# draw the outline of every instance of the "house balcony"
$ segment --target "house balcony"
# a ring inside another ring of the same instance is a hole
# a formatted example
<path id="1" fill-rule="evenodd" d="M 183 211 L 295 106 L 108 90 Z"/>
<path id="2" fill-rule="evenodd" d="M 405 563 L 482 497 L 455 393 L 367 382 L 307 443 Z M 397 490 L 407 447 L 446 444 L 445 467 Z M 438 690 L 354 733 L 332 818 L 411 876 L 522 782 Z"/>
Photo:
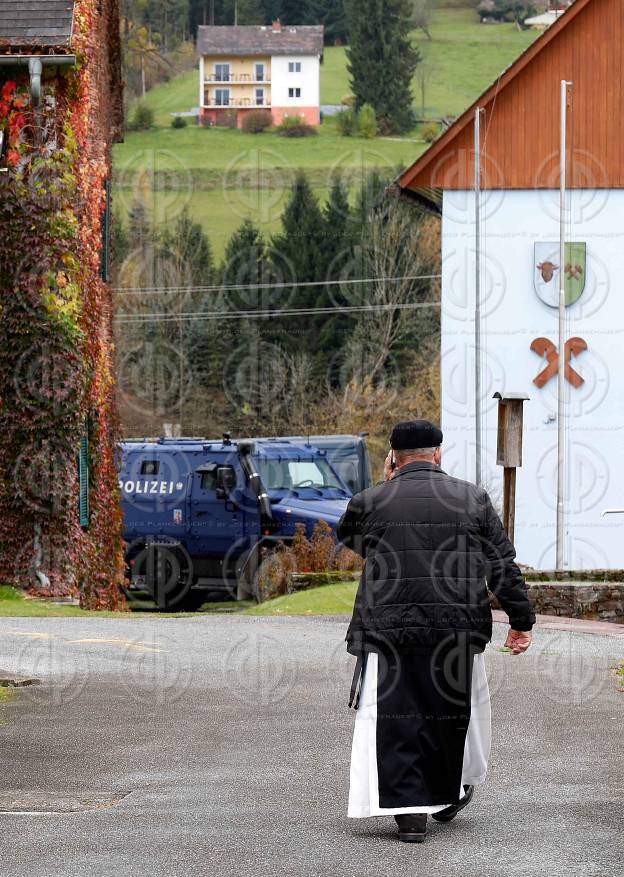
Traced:
<path id="1" fill-rule="evenodd" d="M 222 83 L 229 84 L 261 85 L 270 84 L 271 80 L 270 75 L 266 75 L 260 79 L 253 74 L 221 74 L 209 73 L 204 75 L 206 84 Z"/>
<path id="2" fill-rule="evenodd" d="M 258 98 L 236 98 L 230 97 L 228 100 L 205 97 L 203 107 L 228 109 L 229 108 L 270 108 L 271 104 L 270 100 L 266 98 L 262 99 Z"/>

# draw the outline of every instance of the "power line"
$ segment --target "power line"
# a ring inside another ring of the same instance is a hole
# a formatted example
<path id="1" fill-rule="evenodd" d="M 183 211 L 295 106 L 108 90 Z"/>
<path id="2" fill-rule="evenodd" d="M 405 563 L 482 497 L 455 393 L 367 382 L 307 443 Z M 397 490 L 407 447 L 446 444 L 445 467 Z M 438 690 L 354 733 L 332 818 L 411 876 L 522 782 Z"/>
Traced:
<path id="1" fill-rule="evenodd" d="M 373 305 L 315 308 L 301 308 L 278 310 L 266 310 L 262 311 L 254 310 L 226 311 L 204 311 L 175 314 L 139 314 L 114 318 L 114 323 L 125 324 L 165 323 L 186 320 L 259 318 L 308 315 L 334 313 L 394 310 L 405 310 L 432 307 L 440 307 L 440 302 L 421 302 L 417 303 L 393 303 Z"/>
<path id="2" fill-rule="evenodd" d="M 187 292 L 197 293 L 208 292 L 251 290 L 307 288 L 321 286 L 328 286 L 382 282 L 393 282 L 440 279 L 442 274 L 429 274 L 427 275 L 410 275 L 395 277 L 377 277 L 358 279 L 330 280 L 297 282 L 298 281 L 275 283 L 240 285 L 188 286 L 173 286 L 151 287 L 115 287 L 112 291 L 117 294 L 128 293 L 140 295 L 149 294 L 161 294 Z"/>

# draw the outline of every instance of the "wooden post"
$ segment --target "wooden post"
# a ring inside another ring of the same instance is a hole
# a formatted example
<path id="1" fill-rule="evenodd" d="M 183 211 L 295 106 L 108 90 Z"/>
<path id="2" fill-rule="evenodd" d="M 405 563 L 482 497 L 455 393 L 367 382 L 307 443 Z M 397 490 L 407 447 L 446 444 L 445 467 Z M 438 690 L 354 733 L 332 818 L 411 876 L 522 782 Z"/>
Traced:
<path id="1" fill-rule="evenodd" d="M 522 394 L 508 394 L 504 396 L 497 392 L 493 395 L 498 401 L 497 465 L 504 467 L 503 505 L 503 524 L 510 540 L 513 542 L 515 530 L 516 479 L 516 468 L 522 466 L 523 413 L 523 404 L 529 397 Z"/>
<path id="2" fill-rule="evenodd" d="M 515 505 L 516 483 L 516 467 L 504 467 L 504 487 L 503 524 L 510 540 L 512 543 L 514 539 L 515 523 Z"/>

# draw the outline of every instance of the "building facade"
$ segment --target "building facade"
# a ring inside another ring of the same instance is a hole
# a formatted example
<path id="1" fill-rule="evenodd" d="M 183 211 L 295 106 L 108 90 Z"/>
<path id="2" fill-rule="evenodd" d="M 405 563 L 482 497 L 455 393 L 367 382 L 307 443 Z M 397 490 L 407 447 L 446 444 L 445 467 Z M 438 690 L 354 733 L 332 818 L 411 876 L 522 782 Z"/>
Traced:
<path id="1" fill-rule="evenodd" d="M 282 26 L 279 21 L 270 26 L 200 26 L 198 30 L 200 123 L 206 125 L 219 124 L 229 114 L 235 113 L 237 127 L 241 126 L 245 114 L 254 110 L 265 109 L 271 112 L 274 124 L 280 124 L 286 116 L 301 116 L 308 124 L 317 125 L 320 121 L 320 65 L 323 54 L 323 26 Z"/>
<path id="2" fill-rule="evenodd" d="M 624 380 L 620 363 L 624 344 L 624 313 L 619 280 L 624 264 L 624 98 L 622 56 L 624 17 L 620 0 L 577 0 L 398 181 L 402 195 L 440 213 L 442 221 L 441 354 L 442 422 L 445 438 L 443 467 L 460 478 L 476 479 L 475 368 L 476 260 L 481 266 L 481 409 L 483 483 L 502 506 L 502 469 L 496 465 L 497 405 L 493 393 L 525 393 L 523 466 L 518 470 L 515 538 L 519 561 L 541 570 L 555 569 L 557 469 L 558 462 L 557 375 L 559 356 L 565 357 L 564 434 L 564 569 L 624 569 L 624 514 L 603 515 L 604 510 L 624 508 L 624 487 L 620 462 L 624 449 Z M 567 100 L 567 167 L 569 188 L 564 206 L 566 262 L 559 266 L 560 204 L 560 99 L 562 79 L 570 83 Z M 474 127 L 475 110 L 481 109 L 480 245 L 477 256 Z M 557 301 L 561 268 L 565 273 L 566 306 L 563 351 L 559 350 Z"/>
<path id="3" fill-rule="evenodd" d="M 0 225 L 0 427 L 0 581 L 48 595 L 75 595 L 89 608 L 116 608 L 122 599 L 121 515 L 117 484 L 117 424 L 114 385 L 114 358 L 109 258 L 111 143 L 121 138 L 123 122 L 118 0 L 7 0 L 0 5 Z"/>

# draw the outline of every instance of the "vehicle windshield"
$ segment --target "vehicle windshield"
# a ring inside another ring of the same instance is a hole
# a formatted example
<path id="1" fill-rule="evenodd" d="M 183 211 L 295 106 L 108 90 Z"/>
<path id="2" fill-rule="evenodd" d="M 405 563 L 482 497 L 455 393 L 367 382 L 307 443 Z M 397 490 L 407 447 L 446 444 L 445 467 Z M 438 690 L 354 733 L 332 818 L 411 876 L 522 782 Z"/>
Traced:
<path id="1" fill-rule="evenodd" d="M 309 488 L 320 490 L 327 489 L 333 489 L 345 492 L 344 486 L 340 484 L 337 477 L 325 459 L 306 460 L 286 459 L 260 459 L 256 461 L 260 475 L 266 490 L 293 490 Z"/>

